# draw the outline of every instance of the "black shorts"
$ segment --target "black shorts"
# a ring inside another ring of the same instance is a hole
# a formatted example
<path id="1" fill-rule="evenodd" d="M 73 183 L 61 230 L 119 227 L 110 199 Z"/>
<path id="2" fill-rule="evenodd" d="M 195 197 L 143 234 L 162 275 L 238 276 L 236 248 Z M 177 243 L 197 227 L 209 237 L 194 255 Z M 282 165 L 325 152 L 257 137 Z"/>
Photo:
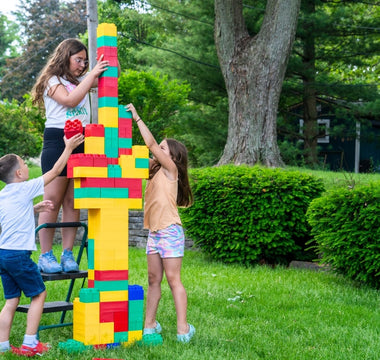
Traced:
<path id="1" fill-rule="evenodd" d="M 64 137 L 64 130 L 57 128 L 45 128 L 44 132 L 43 143 L 43 147 L 41 157 L 41 163 L 42 173 L 44 174 L 53 168 L 54 165 L 63 152 L 65 145 L 63 137 Z M 83 143 L 74 149 L 73 153 L 84 153 L 84 143 Z M 67 168 L 66 165 L 64 169 L 59 176 L 67 176 Z"/>

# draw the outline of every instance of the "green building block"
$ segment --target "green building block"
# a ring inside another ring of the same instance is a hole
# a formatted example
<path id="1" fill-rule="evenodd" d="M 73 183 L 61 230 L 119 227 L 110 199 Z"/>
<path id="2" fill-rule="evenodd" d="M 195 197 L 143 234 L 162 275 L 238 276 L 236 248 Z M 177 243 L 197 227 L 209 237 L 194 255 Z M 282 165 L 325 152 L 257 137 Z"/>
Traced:
<path id="1" fill-rule="evenodd" d="M 145 169 L 149 168 L 149 159 L 147 158 L 136 158 L 135 161 L 135 167 L 137 168 L 141 168 Z"/>
<path id="2" fill-rule="evenodd" d="M 114 158 L 118 158 L 119 154 L 118 147 L 119 146 L 118 139 L 118 128 L 105 127 L 105 153 L 107 157 Z"/>
<path id="3" fill-rule="evenodd" d="M 101 198 L 119 198 L 125 199 L 129 197 L 129 192 L 128 188 L 102 188 L 101 191 Z"/>
<path id="4" fill-rule="evenodd" d="M 143 311 L 143 305 L 144 301 L 142 300 L 130 300 L 129 303 L 129 316 L 132 317 L 136 315 L 140 315 L 140 313 L 142 317 Z"/>
<path id="5" fill-rule="evenodd" d="M 121 178 L 122 176 L 122 170 L 120 166 L 121 165 L 109 164 L 108 166 L 107 175 L 108 173 L 108 178 Z M 102 196 L 103 198 L 103 195 Z"/>
<path id="6" fill-rule="evenodd" d="M 143 313 L 144 301 L 142 300 L 131 300 L 129 301 L 128 316 L 128 327 L 129 331 L 142 330 L 143 326 Z"/>
<path id="7" fill-rule="evenodd" d="M 98 100 L 98 106 L 99 108 L 106 107 L 110 107 L 115 108 L 113 107 L 118 107 L 118 98 L 116 97 L 99 97 Z"/>
<path id="8" fill-rule="evenodd" d="M 128 342 L 128 332 L 115 332 L 114 334 L 114 338 L 115 342 L 120 342 L 120 343 L 124 342 Z"/>
<path id="9" fill-rule="evenodd" d="M 87 245 L 88 247 L 88 269 L 93 270 L 94 268 L 94 239 L 88 239 Z"/>
<path id="10" fill-rule="evenodd" d="M 100 188 L 75 188 L 74 191 L 74 198 L 99 198 L 101 194 Z"/>
<path id="11" fill-rule="evenodd" d="M 117 78 L 119 75 L 118 68 L 114 66 L 109 66 L 107 70 L 102 73 L 99 77 L 112 77 Z"/>
<path id="12" fill-rule="evenodd" d="M 94 280 L 94 288 L 100 289 L 98 290 L 101 291 L 117 291 L 128 290 L 128 280 L 107 281 L 100 281 Z"/>
<path id="13" fill-rule="evenodd" d="M 82 288 L 81 290 L 80 288 L 79 297 L 81 302 L 86 303 L 100 302 L 100 296 L 99 289 L 93 288 Z"/>
<path id="14" fill-rule="evenodd" d="M 156 333 L 154 334 L 143 335 L 141 342 L 142 345 L 146 345 L 150 346 L 161 345 L 163 344 L 163 339 L 161 335 Z"/>
<path id="15" fill-rule="evenodd" d="M 107 146 L 106 144 L 105 149 L 105 153 L 108 158 L 118 158 L 119 154 L 118 147 Z"/>
<path id="16" fill-rule="evenodd" d="M 131 149 L 132 147 L 132 139 L 130 138 L 119 138 L 119 148 L 126 149 Z"/>
<path id="17" fill-rule="evenodd" d="M 68 352 L 69 353 L 80 353 L 86 351 L 91 348 L 91 346 L 87 346 L 85 345 L 81 342 L 71 339 L 70 339 L 65 342 L 59 342 L 58 347 Z"/>
<path id="18" fill-rule="evenodd" d="M 117 37 L 115 36 L 108 36 L 104 35 L 104 36 L 97 37 L 97 47 L 108 46 L 117 46 Z"/>
<path id="19" fill-rule="evenodd" d="M 118 115 L 120 119 L 121 118 L 132 119 L 132 114 L 131 112 L 126 110 L 124 106 L 125 105 L 119 105 L 119 111 Z"/>

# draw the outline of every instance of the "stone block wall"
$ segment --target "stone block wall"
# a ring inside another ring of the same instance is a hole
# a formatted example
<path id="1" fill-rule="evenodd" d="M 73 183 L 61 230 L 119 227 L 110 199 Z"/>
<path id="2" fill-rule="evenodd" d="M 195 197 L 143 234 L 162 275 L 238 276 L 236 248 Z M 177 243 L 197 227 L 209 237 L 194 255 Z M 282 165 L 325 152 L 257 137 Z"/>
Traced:
<path id="1" fill-rule="evenodd" d="M 143 228 L 143 211 L 133 210 L 129 210 L 129 245 L 134 247 L 145 248 L 148 234 L 148 230 Z M 80 222 L 83 222 L 87 224 L 88 217 L 87 216 L 87 210 L 80 210 Z M 79 245 L 83 237 L 84 228 L 79 228 L 77 234 L 76 240 L 76 244 Z M 54 239 L 55 244 L 61 243 L 61 234 L 60 229 L 56 229 Z M 185 246 L 187 249 L 193 247 L 193 241 L 190 239 L 186 239 Z M 59 213 L 58 222 L 61 222 L 61 217 Z M 37 234 L 36 241 L 39 242 L 38 232 Z M 37 215 L 35 219 L 37 227 Z"/>

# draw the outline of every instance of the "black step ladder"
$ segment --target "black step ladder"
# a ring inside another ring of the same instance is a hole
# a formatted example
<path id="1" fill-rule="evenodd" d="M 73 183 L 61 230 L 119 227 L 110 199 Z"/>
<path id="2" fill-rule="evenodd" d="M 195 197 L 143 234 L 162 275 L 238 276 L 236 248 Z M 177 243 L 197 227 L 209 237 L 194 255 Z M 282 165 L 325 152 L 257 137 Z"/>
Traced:
<path id="1" fill-rule="evenodd" d="M 67 323 L 64 322 L 67 311 L 73 310 L 73 304 L 71 301 L 71 297 L 74 285 L 76 279 L 81 278 L 83 279 L 82 288 L 88 275 L 88 271 L 79 270 L 79 272 L 69 273 L 57 273 L 53 274 L 45 273 L 40 273 L 44 282 L 49 281 L 71 280 L 65 302 L 63 301 L 45 302 L 43 312 L 44 313 L 62 312 L 59 324 L 45 325 L 39 325 L 38 331 L 46 329 L 67 326 L 72 326 L 73 322 Z M 88 228 L 86 223 L 80 222 L 65 222 L 63 223 L 48 223 L 42 224 L 36 228 L 35 233 L 36 235 L 42 228 L 51 228 L 82 227 L 84 231 L 80 247 L 76 261 L 79 266 L 85 247 L 88 256 L 88 246 L 87 242 Z M 26 313 L 29 311 L 30 304 L 25 305 L 19 305 L 15 311 Z"/>

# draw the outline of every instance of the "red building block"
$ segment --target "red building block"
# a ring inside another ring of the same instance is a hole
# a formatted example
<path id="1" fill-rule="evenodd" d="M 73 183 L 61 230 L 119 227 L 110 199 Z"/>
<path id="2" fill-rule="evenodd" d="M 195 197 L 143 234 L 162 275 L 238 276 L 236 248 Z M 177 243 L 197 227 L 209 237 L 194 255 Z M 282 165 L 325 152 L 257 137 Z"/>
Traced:
<path id="1" fill-rule="evenodd" d="M 121 332 L 128 331 L 128 312 L 126 311 L 124 312 L 115 312 L 114 315 L 114 332 Z"/>
<path id="2" fill-rule="evenodd" d="M 100 77 L 98 81 L 98 86 L 99 90 L 103 87 L 118 87 L 118 78 L 114 77 Z"/>
<path id="3" fill-rule="evenodd" d="M 104 125 L 100 124 L 87 124 L 85 128 L 85 137 L 104 137 L 105 135 Z"/>
<path id="4" fill-rule="evenodd" d="M 128 280 L 128 270 L 95 270 L 94 276 L 95 280 L 100 281 L 104 281 L 123 280 Z"/>
<path id="5" fill-rule="evenodd" d="M 132 155 L 132 149 L 124 148 L 119 148 L 119 156 L 122 155 Z"/>
<path id="6" fill-rule="evenodd" d="M 142 194 L 142 180 L 140 179 L 117 178 L 115 178 L 115 179 L 115 187 L 118 188 L 128 188 L 129 190 L 129 198 L 140 198 L 142 197 L 137 195 Z"/>
<path id="7" fill-rule="evenodd" d="M 117 57 L 118 55 L 116 46 L 102 46 L 97 48 L 97 59 L 99 59 L 101 55 L 104 55 L 106 60 L 107 55 L 108 56 L 110 56 Z"/>
<path id="8" fill-rule="evenodd" d="M 111 188 L 115 187 L 115 183 L 114 182 L 115 178 L 81 178 L 81 187 L 84 188 L 99 188 L 97 187 L 104 188 Z"/>
<path id="9" fill-rule="evenodd" d="M 128 312 L 128 301 L 116 301 L 114 302 L 100 302 L 100 321 L 101 323 L 106 322 L 113 322 L 114 320 L 114 313 L 121 312 Z"/>
<path id="10" fill-rule="evenodd" d="M 107 156 L 104 154 L 94 154 L 93 157 L 93 161 L 94 165 L 92 166 L 97 167 L 105 167 L 109 164 Z"/>
<path id="11" fill-rule="evenodd" d="M 83 133 L 83 129 L 82 122 L 78 119 L 74 119 L 76 120 L 67 120 L 65 123 L 64 129 L 64 133 L 67 139 L 68 139 L 75 135 L 79 133 Z"/>
<path id="12" fill-rule="evenodd" d="M 120 118 L 119 117 L 118 126 L 119 124 L 118 130 L 119 128 L 119 137 L 122 138 L 132 138 L 132 119 Z"/>
<path id="13" fill-rule="evenodd" d="M 111 87 L 106 86 L 98 88 L 98 97 L 118 97 L 118 88 L 116 87 Z"/>

